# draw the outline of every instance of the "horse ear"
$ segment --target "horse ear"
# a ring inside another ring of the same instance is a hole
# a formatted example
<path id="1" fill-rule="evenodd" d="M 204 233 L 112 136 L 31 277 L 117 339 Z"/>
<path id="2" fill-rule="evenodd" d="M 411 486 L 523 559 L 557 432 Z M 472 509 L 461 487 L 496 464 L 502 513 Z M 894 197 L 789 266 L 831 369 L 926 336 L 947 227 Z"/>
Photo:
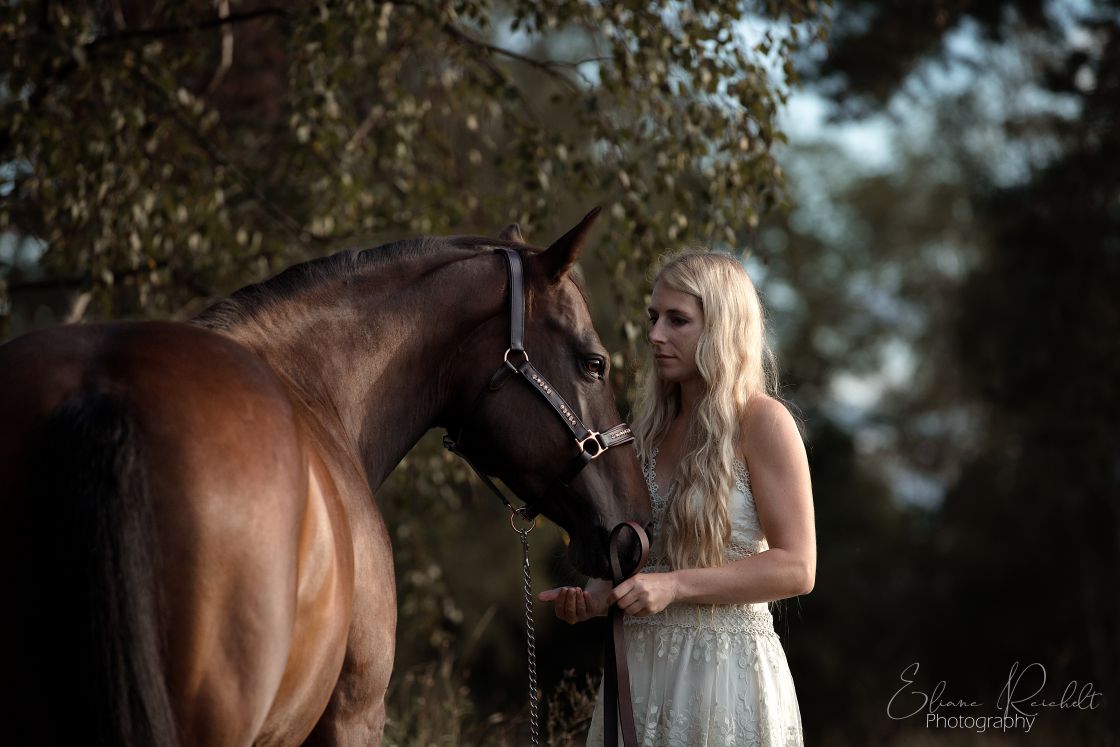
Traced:
<path id="1" fill-rule="evenodd" d="M 589 231 L 601 211 L 601 207 L 596 207 L 585 216 L 578 224 L 536 257 L 548 278 L 554 282 L 563 277 L 571 268 L 577 260 Z"/>
<path id="2" fill-rule="evenodd" d="M 499 235 L 499 238 L 503 240 L 515 242 L 521 244 L 525 243 L 518 224 L 516 223 L 511 223 L 502 230 Z"/>

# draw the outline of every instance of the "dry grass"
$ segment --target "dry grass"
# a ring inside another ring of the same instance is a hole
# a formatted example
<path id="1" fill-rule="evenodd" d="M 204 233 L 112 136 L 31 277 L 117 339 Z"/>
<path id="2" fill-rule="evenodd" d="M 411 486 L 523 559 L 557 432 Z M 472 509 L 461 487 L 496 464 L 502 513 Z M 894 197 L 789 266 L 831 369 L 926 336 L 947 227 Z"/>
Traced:
<path id="1" fill-rule="evenodd" d="M 466 675 L 447 646 L 438 660 L 415 667 L 395 678 L 388 697 L 389 715 L 385 730 L 384 742 L 387 747 L 517 747 L 529 743 L 527 705 L 516 713 L 481 714 L 475 704 Z M 542 742 L 550 747 L 571 747 L 584 744 L 595 705 L 596 685 L 590 676 L 580 677 L 569 670 L 553 693 L 542 694 Z"/>
<path id="2" fill-rule="evenodd" d="M 545 700 L 546 724 L 545 734 L 549 747 L 573 747 L 584 744 L 595 708 L 597 687 L 594 678 L 589 675 L 579 676 L 572 670 L 568 670 L 554 692 Z"/>

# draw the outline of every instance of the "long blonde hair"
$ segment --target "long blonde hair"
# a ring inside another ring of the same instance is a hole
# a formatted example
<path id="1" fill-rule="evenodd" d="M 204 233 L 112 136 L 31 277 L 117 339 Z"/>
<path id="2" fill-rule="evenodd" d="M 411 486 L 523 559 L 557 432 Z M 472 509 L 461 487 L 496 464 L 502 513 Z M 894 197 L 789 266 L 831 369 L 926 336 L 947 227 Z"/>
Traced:
<path id="1" fill-rule="evenodd" d="M 758 294 L 741 262 L 728 254 L 691 250 L 667 257 L 654 282 L 695 297 L 704 313 L 704 325 L 696 349 L 696 365 L 706 387 L 687 432 L 675 479 L 666 490 L 667 505 L 661 524 L 661 546 L 671 568 L 721 566 L 732 528 L 728 501 L 733 490 L 740 422 L 750 399 L 761 394 L 778 395 L 777 369 L 774 356 L 765 339 L 765 317 Z M 680 385 L 659 380 L 650 354 L 643 363 L 633 421 L 639 455 L 647 470 L 652 450 L 663 440 L 681 407 Z"/>

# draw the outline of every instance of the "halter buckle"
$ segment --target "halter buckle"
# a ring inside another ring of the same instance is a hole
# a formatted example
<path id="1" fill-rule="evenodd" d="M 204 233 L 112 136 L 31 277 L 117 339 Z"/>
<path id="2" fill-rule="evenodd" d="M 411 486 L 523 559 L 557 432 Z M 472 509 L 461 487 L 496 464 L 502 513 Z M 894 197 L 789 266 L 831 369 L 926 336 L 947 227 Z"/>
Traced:
<path id="1" fill-rule="evenodd" d="M 593 431 L 582 439 L 577 441 L 580 453 L 585 455 L 589 460 L 593 460 L 606 452 L 609 446 L 601 433 Z M 588 448 L 591 444 L 595 445 L 593 450 Z"/>

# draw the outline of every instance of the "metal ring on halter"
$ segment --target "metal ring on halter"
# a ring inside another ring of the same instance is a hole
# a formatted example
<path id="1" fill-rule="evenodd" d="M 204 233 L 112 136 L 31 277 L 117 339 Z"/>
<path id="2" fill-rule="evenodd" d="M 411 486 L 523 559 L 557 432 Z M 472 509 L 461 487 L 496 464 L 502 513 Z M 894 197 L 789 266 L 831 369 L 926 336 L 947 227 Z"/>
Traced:
<path id="1" fill-rule="evenodd" d="M 510 520 L 511 526 L 518 534 L 527 535 L 536 528 L 536 517 L 530 514 L 530 509 L 526 506 L 522 506 L 512 511 Z M 518 526 L 518 520 L 524 523 L 528 523 L 524 527 Z"/>
<path id="2" fill-rule="evenodd" d="M 608 447 L 604 444 L 604 440 L 599 432 L 593 431 L 583 439 L 576 442 L 581 454 L 586 454 L 589 460 L 593 460 L 604 453 Z M 590 451 L 587 447 L 589 443 L 593 443 L 597 449 Z"/>
<path id="3" fill-rule="evenodd" d="M 523 363 L 529 362 L 529 356 L 525 350 L 514 351 L 512 348 L 508 348 L 503 357 L 503 360 L 506 366 L 515 371 L 519 368 L 509 360 L 511 352 L 519 352 L 524 358 Z"/>

